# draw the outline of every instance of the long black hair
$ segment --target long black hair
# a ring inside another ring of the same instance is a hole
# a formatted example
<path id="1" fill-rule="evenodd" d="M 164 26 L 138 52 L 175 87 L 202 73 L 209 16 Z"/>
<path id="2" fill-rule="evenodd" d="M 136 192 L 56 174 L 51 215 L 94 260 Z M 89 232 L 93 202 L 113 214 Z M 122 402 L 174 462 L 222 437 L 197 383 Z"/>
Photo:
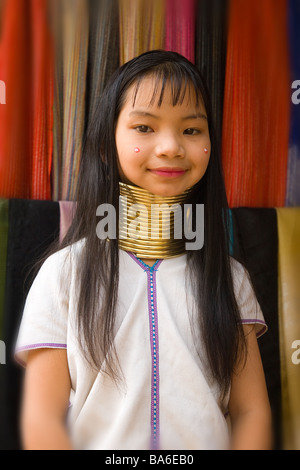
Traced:
<path id="1" fill-rule="evenodd" d="M 81 346 L 91 364 L 99 369 L 106 357 L 106 372 L 116 378 L 118 374 L 118 363 L 114 348 L 114 337 L 115 315 L 118 293 L 119 267 L 119 251 L 117 239 L 107 241 L 98 239 L 96 235 L 96 208 L 103 203 L 109 203 L 115 207 L 118 219 L 119 184 L 118 158 L 115 137 L 115 133 L 118 117 L 126 98 L 126 93 L 133 84 L 137 89 L 144 78 L 150 76 L 156 79 L 155 93 L 160 93 L 158 104 L 162 102 L 166 84 L 171 85 L 173 92 L 173 106 L 181 102 L 190 86 L 194 88 L 197 98 L 202 101 L 207 114 L 211 144 L 211 155 L 207 170 L 193 194 L 193 204 L 203 203 L 205 210 L 205 243 L 201 250 L 187 252 L 188 273 L 192 283 L 198 307 L 198 326 L 202 336 L 212 376 L 219 382 L 221 389 L 224 393 L 228 390 L 235 365 L 244 344 L 244 340 L 239 311 L 234 293 L 229 252 L 228 219 L 228 207 L 222 169 L 220 152 L 213 121 L 210 97 L 205 83 L 197 67 L 177 53 L 159 50 L 144 53 L 123 65 L 114 73 L 106 87 L 88 123 L 83 150 L 76 199 L 77 207 L 73 222 L 61 248 L 84 238 L 85 242 L 78 265 L 78 334 Z"/>

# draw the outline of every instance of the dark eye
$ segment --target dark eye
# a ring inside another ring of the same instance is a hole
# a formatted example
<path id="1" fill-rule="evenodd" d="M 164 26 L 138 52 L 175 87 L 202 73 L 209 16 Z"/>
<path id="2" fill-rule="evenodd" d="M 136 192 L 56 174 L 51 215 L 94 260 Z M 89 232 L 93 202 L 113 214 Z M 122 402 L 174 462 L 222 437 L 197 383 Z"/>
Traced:
<path id="1" fill-rule="evenodd" d="M 194 128 L 189 128 L 185 130 L 184 133 L 184 134 L 191 135 L 196 135 L 200 133 L 200 131 Z"/>
<path id="2" fill-rule="evenodd" d="M 141 126 L 138 126 L 134 129 L 138 130 L 138 132 L 142 133 L 146 133 L 151 132 L 152 129 L 148 126 L 144 125 L 139 125 Z"/>

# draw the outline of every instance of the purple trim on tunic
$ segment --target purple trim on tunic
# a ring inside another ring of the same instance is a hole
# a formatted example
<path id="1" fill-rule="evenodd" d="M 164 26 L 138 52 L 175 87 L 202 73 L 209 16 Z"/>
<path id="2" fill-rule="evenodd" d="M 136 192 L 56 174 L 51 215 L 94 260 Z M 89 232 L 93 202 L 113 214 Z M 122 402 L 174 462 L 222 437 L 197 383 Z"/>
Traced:
<path id="1" fill-rule="evenodd" d="M 158 325 L 157 299 L 156 296 L 156 269 L 151 269 L 147 271 L 148 281 L 148 298 L 149 318 L 150 338 L 151 344 L 152 366 L 151 400 L 151 427 L 152 431 L 151 440 L 152 447 L 154 450 L 159 448 L 160 425 L 159 414 L 159 348 Z M 162 260 L 161 260 L 153 266 L 158 267 Z"/>
<path id="2" fill-rule="evenodd" d="M 264 334 L 268 329 L 267 324 L 262 320 L 254 318 L 255 319 L 245 319 L 241 320 L 241 323 L 244 324 L 260 324 L 264 326 L 256 333 L 256 337 L 258 338 Z"/>
<path id="3" fill-rule="evenodd" d="M 157 260 L 155 264 L 151 267 L 147 265 L 141 260 L 135 257 L 133 253 L 127 252 L 131 257 L 147 274 L 148 309 L 149 315 L 150 344 L 151 346 L 152 371 L 151 384 L 151 449 L 155 450 L 159 449 L 159 436 L 160 432 L 159 409 L 159 349 L 158 326 L 158 316 L 156 290 L 156 272 L 163 260 Z"/>
<path id="4" fill-rule="evenodd" d="M 46 348 L 61 349 L 67 349 L 67 344 L 55 343 L 38 343 L 36 344 L 32 344 L 17 348 L 15 351 L 14 356 L 15 360 L 23 367 L 27 366 L 26 365 L 26 364 L 23 360 L 18 357 L 18 353 L 20 353 L 26 351 L 40 349 Z"/>
<path id="5" fill-rule="evenodd" d="M 16 353 L 17 353 L 28 350 L 46 348 L 54 348 L 65 349 L 67 348 L 67 344 L 53 343 L 36 343 L 38 344 L 33 344 L 27 345 L 23 347 L 20 347 L 16 349 Z"/>

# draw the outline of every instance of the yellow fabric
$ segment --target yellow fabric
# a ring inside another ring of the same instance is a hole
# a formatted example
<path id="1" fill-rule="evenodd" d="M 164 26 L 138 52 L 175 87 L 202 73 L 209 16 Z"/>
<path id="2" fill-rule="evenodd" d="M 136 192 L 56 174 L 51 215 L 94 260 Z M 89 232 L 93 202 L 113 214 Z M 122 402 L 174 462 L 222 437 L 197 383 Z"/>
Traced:
<path id="1" fill-rule="evenodd" d="M 283 448 L 286 450 L 300 450 L 300 348 L 299 344 L 300 338 L 300 208 L 277 208 L 278 226 L 278 246 L 279 316 L 280 346 L 282 383 L 282 404 Z"/>
<path id="2" fill-rule="evenodd" d="M 164 45 L 164 34 L 165 28 L 164 23 L 165 1 L 161 0 L 153 0 L 150 2 L 146 0 L 132 1 L 134 0 L 121 0 L 119 3 L 119 20 L 120 42 L 120 65 L 147 51 L 157 49 L 163 49 Z"/>
<path id="3" fill-rule="evenodd" d="M 89 30 L 89 12 L 88 3 L 84 0 L 50 0 L 49 5 L 49 15 L 55 40 L 56 72 L 54 92 L 53 155 L 53 166 L 52 170 L 53 188 L 52 200 L 75 201 L 83 141 L 86 109 L 86 89 L 88 58 Z"/>

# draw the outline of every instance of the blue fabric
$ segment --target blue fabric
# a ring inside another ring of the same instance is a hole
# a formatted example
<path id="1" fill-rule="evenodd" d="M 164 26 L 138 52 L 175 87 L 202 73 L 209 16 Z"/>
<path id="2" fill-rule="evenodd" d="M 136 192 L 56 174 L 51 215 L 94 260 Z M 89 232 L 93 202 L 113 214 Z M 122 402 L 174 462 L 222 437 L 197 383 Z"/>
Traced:
<path id="1" fill-rule="evenodd" d="M 287 175 L 286 206 L 300 206 L 300 119 L 300 104 L 294 104 L 291 98 L 291 115 L 290 130 L 289 149 Z M 288 0 L 288 33 L 290 56 L 291 85 L 296 80 L 300 80 L 300 31 L 299 27 L 300 19 L 300 4 L 299 0 Z M 296 89 L 291 89 L 291 95 L 297 91 Z M 300 99 L 300 90 L 297 94 L 297 98 Z"/>

